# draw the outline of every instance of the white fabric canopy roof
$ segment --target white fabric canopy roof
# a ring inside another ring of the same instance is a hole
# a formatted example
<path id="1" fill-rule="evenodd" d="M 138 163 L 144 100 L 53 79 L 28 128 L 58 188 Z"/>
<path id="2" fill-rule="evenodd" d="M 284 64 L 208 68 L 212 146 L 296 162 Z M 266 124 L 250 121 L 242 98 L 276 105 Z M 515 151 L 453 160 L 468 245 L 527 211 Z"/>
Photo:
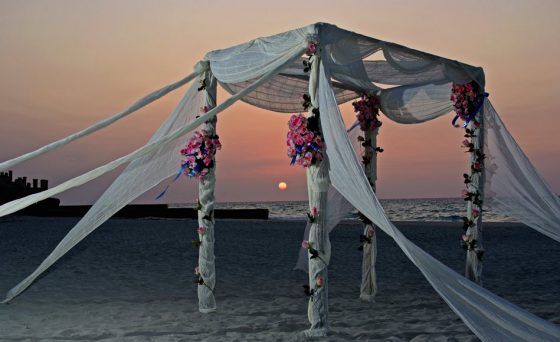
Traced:
<path id="1" fill-rule="evenodd" d="M 301 111 L 301 95 L 308 91 L 308 76 L 302 72 L 302 55 L 309 40 L 318 41 L 321 47 L 321 78 L 319 82 L 319 98 L 323 131 L 331 166 L 330 175 L 332 182 L 329 201 L 338 201 L 340 210 L 329 213 L 329 228 L 333 228 L 347 210 L 353 205 L 394 239 L 410 260 L 417 266 L 434 288 L 457 314 L 481 339 L 495 341 L 535 340 L 550 341 L 560 339 L 560 327 L 537 317 L 460 276 L 412 243 L 389 221 L 369 185 L 344 128 L 337 105 L 355 98 L 362 92 L 376 91 L 380 94 L 382 111 L 390 119 L 403 124 L 421 123 L 449 113 L 453 107 L 449 99 L 452 83 L 474 81 L 484 90 L 484 72 L 480 68 L 340 29 L 330 24 L 318 23 L 269 37 L 261 38 L 229 48 L 208 53 L 195 68 L 195 72 L 177 83 L 152 94 L 137 103 L 144 105 L 196 77 L 208 67 L 220 83 L 232 96 L 209 112 L 195 119 L 201 100 L 194 83 L 179 104 L 146 145 L 112 162 L 46 191 L 0 205 L 0 216 L 7 215 L 36 202 L 94 179 L 125 163 L 131 163 L 95 204 L 36 270 L 8 293 L 6 303 L 26 289 L 35 279 L 74 246 L 121 208 L 176 172 L 180 146 L 190 132 L 240 99 L 263 109 L 289 113 Z M 483 111 L 485 117 L 488 155 L 494 165 L 492 177 L 487 177 L 488 203 L 560 242 L 560 202 L 530 163 L 506 129 L 490 103 L 486 101 Z M 106 126 L 137 109 L 135 105 L 92 127 L 21 157 L 0 164 L 2 170 L 33 157 L 47 152 Z M 385 60 L 369 61 L 364 59 L 378 51 Z"/>

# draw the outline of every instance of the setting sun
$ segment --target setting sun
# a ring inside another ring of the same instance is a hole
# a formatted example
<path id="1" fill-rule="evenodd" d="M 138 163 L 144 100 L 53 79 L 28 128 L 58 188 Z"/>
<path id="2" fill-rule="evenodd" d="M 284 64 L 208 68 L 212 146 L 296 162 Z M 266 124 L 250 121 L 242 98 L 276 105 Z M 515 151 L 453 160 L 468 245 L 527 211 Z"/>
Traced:
<path id="1" fill-rule="evenodd" d="M 287 188 L 287 183 L 286 183 L 282 181 L 282 183 L 281 181 L 278 185 L 278 189 L 281 190 L 286 190 Z"/>

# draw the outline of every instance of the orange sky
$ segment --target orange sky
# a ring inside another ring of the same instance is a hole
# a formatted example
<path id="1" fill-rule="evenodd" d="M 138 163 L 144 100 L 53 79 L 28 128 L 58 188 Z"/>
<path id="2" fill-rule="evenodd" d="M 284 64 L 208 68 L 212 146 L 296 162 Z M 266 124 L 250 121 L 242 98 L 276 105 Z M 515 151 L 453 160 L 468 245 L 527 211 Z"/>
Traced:
<path id="1" fill-rule="evenodd" d="M 332 23 L 342 28 L 484 67 L 492 102 L 519 143 L 556 192 L 560 192 L 560 141 L 557 137 L 556 80 L 560 78 L 560 47 L 558 42 L 560 2 L 554 1 L 472 1 L 466 2 L 434 1 L 287 1 L 270 3 L 265 1 L 239 1 L 232 5 L 227 1 L 1 1 L 0 9 L 0 160 L 6 160 L 65 136 L 113 114 L 149 92 L 183 77 L 206 52 L 320 21 Z M 239 103 L 220 115 L 218 128 L 224 146 L 218 157 L 217 200 L 224 201 L 291 200 L 306 199 L 304 170 L 290 166 L 284 151 L 288 115 L 268 112 Z M 466 156 L 460 149 L 461 131 L 450 127 L 451 114 L 427 124 L 408 126 L 392 124 L 385 118 L 379 139 L 385 151 L 380 157 L 378 191 L 381 198 L 458 197 L 462 187 L 461 176 L 466 164 Z M 105 130 L 52 153 L 13 168 L 16 175 L 49 178 L 54 185 L 123 155 L 142 145 L 165 118 L 183 93 L 181 89 Z M 92 203 L 117 174 L 112 174 L 58 196 L 67 204 Z M 191 202 L 196 197 L 194 183 L 183 178 L 171 188 L 163 202 Z M 288 191 L 280 192 L 276 186 L 281 179 L 288 183 Z M 162 187 L 141 198 L 140 202 L 149 202 Z M 253 141 L 259 142 L 251 153 L 243 153 Z M 347 119 L 352 115 L 349 106 L 344 106 Z"/>

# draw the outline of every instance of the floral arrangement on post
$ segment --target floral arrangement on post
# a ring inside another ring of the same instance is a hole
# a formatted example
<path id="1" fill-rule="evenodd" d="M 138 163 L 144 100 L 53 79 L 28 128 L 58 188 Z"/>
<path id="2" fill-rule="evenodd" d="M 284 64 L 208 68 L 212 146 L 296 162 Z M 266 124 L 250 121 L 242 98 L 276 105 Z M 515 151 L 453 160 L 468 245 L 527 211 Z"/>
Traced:
<path id="1" fill-rule="evenodd" d="M 215 164 L 215 157 L 217 150 L 221 149 L 221 144 L 218 135 L 209 135 L 207 130 L 195 131 L 185 148 L 180 151 L 181 154 L 187 158 L 181 161 L 182 168 L 189 177 L 194 177 L 200 180 L 203 180 L 205 176 Z"/>
<path id="2" fill-rule="evenodd" d="M 378 119 L 380 106 L 380 98 L 376 95 L 365 95 L 365 94 L 361 96 L 360 100 L 353 102 L 352 105 L 360 126 L 360 128 L 363 132 L 379 128 L 383 123 Z"/>
<path id="3" fill-rule="evenodd" d="M 463 128 L 467 127 L 469 123 L 475 116 L 482 106 L 485 97 L 488 97 L 488 93 L 480 93 L 477 84 L 473 81 L 464 84 L 452 83 L 452 92 L 450 99 L 453 103 L 454 110 L 456 115 L 452 122 L 453 126 L 457 127 L 456 122 L 459 118 L 464 121 Z M 477 121 L 474 126 L 478 126 Z"/>
<path id="4" fill-rule="evenodd" d="M 324 145 L 321 133 L 319 127 L 319 120 L 318 116 L 312 116 L 307 118 L 301 114 L 296 115 L 292 115 L 288 123 L 289 129 L 287 136 L 288 156 L 291 157 L 291 165 L 296 164 L 304 167 L 308 167 L 322 161 Z"/>

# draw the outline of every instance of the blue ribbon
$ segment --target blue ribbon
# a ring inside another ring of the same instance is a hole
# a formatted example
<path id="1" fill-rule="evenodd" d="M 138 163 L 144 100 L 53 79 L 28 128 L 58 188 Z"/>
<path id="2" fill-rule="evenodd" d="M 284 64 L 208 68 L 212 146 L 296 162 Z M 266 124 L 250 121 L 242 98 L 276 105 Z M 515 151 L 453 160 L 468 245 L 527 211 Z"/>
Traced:
<path id="1" fill-rule="evenodd" d="M 158 195 L 155 199 L 156 200 L 164 196 L 167 191 L 172 183 L 176 181 L 181 175 L 183 173 L 187 166 L 187 163 L 184 163 L 181 167 L 178 173 L 172 181 L 166 186 L 165 190 Z"/>
<path id="2" fill-rule="evenodd" d="M 466 122 L 462 125 L 462 129 L 463 128 L 467 127 L 470 122 L 480 110 L 482 107 L 484 102 L 484 98 L 488 97 L 489 93 L 484 92 L 484 93 L 477 95 L 476 101 L 477 103 L 475 109 L 473 110 L 465 121 Z M 452 125 L 457 128 L 456 121 L 458 120 L 459 116 L 460 115 L 456 115 L 452 121 Z"/>
<path id="3" fill-rule="evenodd" d="M 198 162 L 188 175 L 190 177 L 191 177 L 195 176 L 198 171 L 198 165 L 199 167 Z"/>
<path id="4" fill-rule="evenodd" d="M 303 146 L 301 145 L 296 145 L 296 149 L 295 147 L 296 153 L 292 158 L 290 165 L 294 165 L 296 161 L 297 157 L 298 154 L 301 153 L 302 149 Z"/>
<path id="5" fill-rule="evenodd" d="M 294 165 L 296 161 L 297 157 L 297 155 L 301 153 L 303 148 L 303 145 L 296 145 L 295 149 L 296 151 L 296 153 L 292 158 L 290 165 Z M 320 149 L 318 145 L 314 143 L 309 143 L 306 145 L 312 149 L 312 150 L 317 151 Z"/>
<path id="6" fill-rule="evenodd" d="M 315 151 L 318 151 L 319 150 L 319 146 L 317 144 L 313 143 L 309 143 L 308 146 Z"/>

